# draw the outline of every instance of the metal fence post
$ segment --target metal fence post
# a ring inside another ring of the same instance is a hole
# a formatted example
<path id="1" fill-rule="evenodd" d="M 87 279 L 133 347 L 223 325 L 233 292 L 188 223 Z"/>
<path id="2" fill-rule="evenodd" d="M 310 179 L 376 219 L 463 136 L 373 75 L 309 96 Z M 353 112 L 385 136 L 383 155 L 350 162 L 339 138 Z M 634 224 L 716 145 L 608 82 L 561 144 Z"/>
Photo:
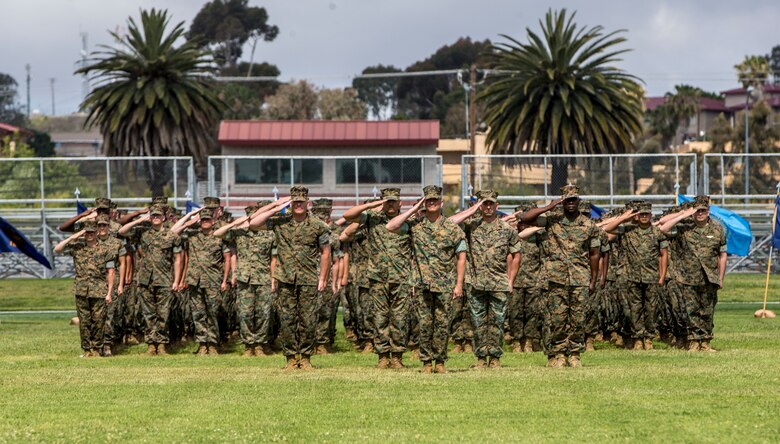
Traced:
<path id="1" fill-rule="evenodd" d="M 613 165 L 613 158 L 610 154 L 609 159 L 609 179 L 610 183 L 609 187 L 610 191 L 610 206 L 614 205 L 614 186 Z"/>
<path id="2" fill-rule="evenodd" d="M 40 188 L 41 196 L 41 225 L 43 240 L 43 244 L 44 254 L 49 261 L 49 262 L 53 267 L 54 261 L 51 252 L 48 228 L 46 217 L 45 194 L 44 165 L 44 161 L 39 159 Z M 51 271 L 47 268 L 43 266 L 43 274 L 45 279 L 51 278 Z"/>
<path id="3" fill-rule="evenodd" d="M 229 193 L 228 166 L 227 168 L 228 163 L 224 158 L 222 161 L 222 185 L 225 191 L 225 207 L 229 206 L 229 202 L 230 198 Z"/>
<path id="4" fill-rule="evenodd" d="M 187 185 L 188 191 L 192 199 L 196 201 L 199 199 L 196 192 L 197 190 L 195 183 L 194 159 L 190 158 L 188 169 L 188 181 Z"/>
<path id="5" fill-rule="evenodd" d="M 215 171 L 214 167 L 212 163 L 212 159 L 213 158 L 209 157 L 207 162 L 208 176 L 208 183 L 207 187 L 208 187 L 207 195 L 212 196 L 216 195 L 215 190 Z"/>
<path id="6" fill-rule="evenodd" d="M 359 205 L 359 185 L 358 164 L 358 158 L 354 158 L 354 166 L 355 188 L 355 205 Z"/>
<path id="7" fill-rule="evenodd" d="M 721 205 L 725 205 L 725 172 L 724 157 L 722 154 L 720 157 L 720 169 L 721 191 Z"/>
<path id="8" fill-rule="evenodd" d="M 174 207 L 178 207 L 178 191 L 177 184 L 178 180 L 177 163 L 177 159 L 173 158 L 173 193 Z"/>
<path id="9" fill-rule="evenodd" d="M 702 194 L 709 195 L 709 166 L 707 162 L 707 155 L 705 154 L 703 159 L 702 170 Z"/>
<path id="10" fill-rule="evenodd" d="M 421 180 L 423 184 L 424 187 L 426 182 L 425 181 L 425 160 L 423 157 L 421 160 Z"/>
<path id="11" fill-rule="evenodd" d="M 545 201 L 549 200 L 548 199 L 548 189 L 547 176 L 548 164 L 548 160 L 547 156 L 544 156 L 544 173 L 543 177 L 544 187 L 544 191 Z"/>
<path id="12" fill-rule="evenodd" d="M 679 159 L 678 155 L 674 155 L 675 163 L 675 183 L 678 184 L 680 183 L 679 178 Z"/>
<path id="13" fill-rule="evenodd" d="M 105 161 L 106 178 L 106 182 L 107 198 L 111 199 L 112 196 L 111 191 L 111 178 L 110 161 L 107 157 Z"/>

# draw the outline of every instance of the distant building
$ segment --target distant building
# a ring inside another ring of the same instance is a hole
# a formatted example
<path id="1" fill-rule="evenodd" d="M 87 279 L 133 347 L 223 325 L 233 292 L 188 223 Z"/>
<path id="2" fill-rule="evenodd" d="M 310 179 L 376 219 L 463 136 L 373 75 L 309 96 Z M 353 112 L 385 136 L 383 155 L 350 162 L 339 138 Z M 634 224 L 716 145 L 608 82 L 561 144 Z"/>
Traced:
<path id="1" fill-rule="evenodd" d="M 55 144 L 55 152 L 57 156 L 64 157 L 73 157 L 102 156 L 103 135 L 98 131 L 78 131 L 76 132 L 50 132 L 51 141 Z"/>
<path id="2" fill-rule="evenodd" d="M 699 112 L 690 118 L 688 126 L 679 128 L 674 141 L 675 144 L 685 143 L 706 135 L 713 127 L 718 116 L 722 113 L 726 119 L 730 121 L 733 115 L 734 110 L 728 107 L 725 100 L 706 97 L 699 97 Z M 650 97 L 645 100 L 645 106 L 648 111 L 653 111 L 661 105 L 665 103 L 666 97 L 662 96 L 660 97 Z"/>

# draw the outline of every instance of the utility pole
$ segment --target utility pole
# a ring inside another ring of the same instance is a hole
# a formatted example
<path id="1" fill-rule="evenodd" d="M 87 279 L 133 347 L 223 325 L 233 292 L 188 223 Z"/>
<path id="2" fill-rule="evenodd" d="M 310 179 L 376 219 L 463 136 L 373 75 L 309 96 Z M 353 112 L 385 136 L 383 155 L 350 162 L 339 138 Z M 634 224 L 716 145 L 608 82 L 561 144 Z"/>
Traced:
<path id="1" fill-rule="evenodd" d="M 30 108 L 30 97 L 31 67 L 29 63 L 25 65 L 26 75 L 26 99 L 27 117 L 29 120 L 31 111 Z"/>
<path id="2" fill-rule="evenodd" d="M 51 92 L 52 116 L 56 116 L 55 103 L 55 78 L 50 78 Z"/>
<path id="3" fill-rule="evenodd" d="M 469 151 L 472 156 L 476 154 L 476 148 L 475 144 L 476 138 L 476 109 L 475 105 L 476 93 L 476 80 L 477 74 L 476 69 L 476 65 L 472 64 L 470 68 L 469 89 L 469 119 L 470 135 Z M 475 169 L 481 167 L 477 163 L 475 158 L 472 157 L 470 176 L 470 183 L 474 185 L 475 173 Z"/>
<path id="4" fill-rule="evenodd" d="M 88 55 L 87 48 L 87 41 L 88 35 L 85 31 L 80 34 L 82 40 L 81 61 L 81 68 L 85 68 L 87 65 L 87 59 Z M 88 74 L 84 73 L 82 76 L 82 104 L 85 99 L 89 94 L 90 91 Z"/>

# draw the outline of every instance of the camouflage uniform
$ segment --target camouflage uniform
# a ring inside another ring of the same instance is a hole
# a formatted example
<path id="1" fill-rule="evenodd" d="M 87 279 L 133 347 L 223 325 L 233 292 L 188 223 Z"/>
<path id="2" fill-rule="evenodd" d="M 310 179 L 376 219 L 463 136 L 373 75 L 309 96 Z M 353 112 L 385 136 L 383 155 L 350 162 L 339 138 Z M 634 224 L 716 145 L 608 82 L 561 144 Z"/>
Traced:
<path id="1" fill-rule="evenodd" d="M 598 229 L 589 218 L 578 214 L 574 220 L 570 220 L 562 213 L 548 215 L 544 222 L 546 230 L 543 246 L 543 256 L 547 259 L 543 262 L 542 277 L 547 280 L 547 292 L 545 300 L 545 311 L 544 334 L 545 348 L 548 356 L 562 355 L 569 356 L 583 352 L 585 339 L 585 312 L 591 277 L 589 258 L 590 249 L 598 249 L 600 245 Z M 564 191 L 565 199 L 568 192 Z"/>
<path id="2" fill-rule="evenodd" d="M 241 339 L 246 346 L 270 344 L 272 339 L 271 332 L 273 297 L 271 290 L 271 274 L 270 269 L 272 254 L 275 244 L 275 237 L 273 233 L 268 231 L 253 231 L 247 228 L 231 230 L 230 234 L 235 243 L 238 256 L 236 271 L 238 290 L 238 299 L 237 303 L 239 318 Z"/>
<path id="3" fill-rule="evenodd" d="M 222 301 L 222 292 L 220 288 L 223 279 L 226 256 L 231 252 L 226 242 L 210 233 L 206 235 L 199 229 L 188 232 L 189 258 L 186 280 L 189 289 L 192 315 L 195 327 L 195 341 L 215 347 L 220 341 L 219 311 Z M 212 213 L 207 210 L 201 210 L 201 218 L 212 218 Z"/>
<path id="4" fill-rule="evenodd" d="M 330 244 L 330 230 L 326 224 L 317 218 L 310 216 L 299 222 L 294 219 L 291 214 L 270 217 L 266 226 L 275 233 L 277 245 L 277 264 L 273 276 L 278 282 L 277 301 L 280 319 L 280 337 L 283 354 L 288 357 L 298 355 L 305 357 L 314 355 L 317 314 L 322 298 L 317 290 L 319 280 L 320 248 Z"/>
<path id="5" fill-rule="evenodd" d="M 510 305 L 507 306 L 507 314 L 509 321 L 509 331 L 513 340 L 518 341 L 524 340 L 533 342 L 541 340 L 542 321 L 541 290 L 539 276 L 541 262 L 539 242 L 541 241 L 543 234 L 536 233 L 530 237 L 519 242 L 519 252 L 521 256 L 521 264 L 514 282 Z"/>
<path id="6" fill-rule="evenodd" d="M 415 291 L 414 303 L 419 325 L 420 335 L 419 339 L 420 359 L 425 362 L 435 361 L 442 362 L 447 361 L 447 346 L 449 339 L 450 316 L 454 289 L 457 277 L 456 268 L 459 253 L 468 251 L 463 231 L 455 224 L 442 216 L 436 221 L 431 223 L 427 217 L 409 219 L 401 229 L 401 233 L 411 232 L 413 248 L 417 266 L 413 271 L 416 287 L 421 291 Z M 430 195 L 426 191 L 426 199 Z"/>
<path id="7" fill-rule="evenodd" d="M 137 290 L 141 305 L 141 309 L 145 327 L 145 340 L 147 344 L 166 344 L 170 342 L 168 325 L 173 298 L 172 289 L 174 273 L 174 259 L 176 255 L 181 253 L 181 238 L 164 227 L 159 230 L 149 227 L 136 227 L 144 232 L 140 235 L 139 252 L 141 257 L 136 277 L 138 286 Z M 153 208 L 149 213 L 154 214 L 161 210 Z"/>
<path id="8" fill-rule="evenodd" d="M 365 228 L 361 228 L 355 234 L 353 239 L 350 244 L 350 281 L 352 282 L 354 299 L 355 297 L 358 309 L 357 316 L 358 331 L 357 332 L 359 342 L 364 345 L 371 344 L 372 348 L 375 335 L 373 328 L 373 320 L 372 316 L 373 312 L 369 290 L 370 286 L 370 282 L 368 278 L 368 266 L 369 256 L 367 232 Z"/>
<path id="9" fill-rule="evenodd" d="M 468 279 L 470 290 L 468 297 L 471 317 L 474 325 L 475 355 L 479 358 L 500 358 L 503 353 L 503 329 L 507 298 L 511 289 L 508 277 L 507 256 L 518 253 L 520 249 L 518 233 L 507 223 L 497 218 L 489 223 L 480 217 L 464 222 L 464 232 L 469 244 Z M 481 197 L 495 200 L 498 193 L 483 191 Z"/>
<path id="10" fill-rule="evenodd" d="M 387 230 L 386 225 L 390 220 L 386 214 L 381 211 L 368 211 L 361 214 L 359 222 L 367 228 L 369 259 L 367 271 L 370 288 L 369 293 L 371 300 L 374 341 L 374 347 L 377 354 L 400 353 L 406 352 L 408 327 L 408 318 L 410 294 L 409 277 L 411 266 L 409 259 L 412 253 L 410 238 L 408 231 L 396 234 Z M 387 198 L 387 192 L 383 189 L 383 198 Z"/>
<path id="11" fill-rule="evenodd" d="M 103 239 L 97 239 L 109 252 L 113 251 L 116 257 L 115 267 L 116 271 L 114 282 L 114 288 L 112 300 L 106 307 L 106 313 L 104 327 L 103 345 L 111 346 L 119 339 L 121 339 L 121 332 L 123 297 L 117 293 L 120 276 L 119 257 L 126 256 L 126 251 L 125 244 L 117 238 L 110 235 Z M 103 224 L 99 219 L 98 225 Z"/>
<path id="12" fill-rule="evenodd" d="M 107 279 L 107 270 L 115 267 L 118 251 L 99 242 L 93 247 L 88 246 L 84 239 L 78 239 L 68 244 L 62 254 L 73 256 L 75 272 L 73 287 L 79 324 L 81 347 L 85 352 L 99 353 L 103 346 L 104 326 L 106 311 L 106 305 L 105 298 L 108 292 Z M 96 231 L 96 224 L 92 221 L 86 221 L 83 226 L 86 231 Z"/>
<path id="13" fill-rule="evenodd" d="M 321 347 L 324 354 L 328 351 L 335 340 L 335 327 L 338 305 L 340 296 L 340 292 L 334 293 L 332 286 L 334 276 L 330 273 L 327 285 L 321 293 L 321 304 L 317 312 L 317 324 L 315 334 L 315 341 L 317 346 Z M 331 264 L 335 264 L 343 255 L 339 239 L 340 227 L 331 222 L 327 222 L 330 216 L 332 209 L 332 199 L 321 198 L 314 201 L 310 214 L 328 224 L 330 230 L 329 244 L 331 248 Z"/>
<path id="14" fill-rule="evenodd" d="M 623 335 L 624 316 L 623 307 L 621 302 L 622 292 L 621 288 L 618 283 L 618 278 L 620 267 L 622 254 L 623 254 L 619 236 L 612 240 L 608 240 L 610 245 L 609 264 L 606 277 L 605 288 L 597 290 L 597 296 L 599 300 L 599 306 L 601 329 L 605 334 L 609 334 L 613 333 Z M 613 335 L 613 339 L 617 341 L 617 336 Z"/>
<path id="15" fill-rule="evenodd" d="M 670 236 L 680 238 L 680 254 L 675 261 L 677 272 L 673 275 L 677 283 L 676 289 L 687 306 L 688 326 L 687 341 L 710 341 L 713 337 L 714 324 L 713 319 L 715 307 L 717 303 L 717 292 L 719 288 L 718 255 L 727 251 L 725 232 L 722 226 L 712 218 L 704 226 L 699 227 L 694 224 L 677 226 Z M 700 208 L 701 204 L 697 202 L 696 207 Z"/>
<path id="16" fill-rule="evenodd" d="M 685 296 L 678 282 L 678 275 L 683 279 L 689 259 L 684 256 L 686 250 L 683 246 L 684 238 L 672 235 L 669 239 L 669 255 L 667 279 L 667 283 L 659 301 L 659 316 L 663 322 L 659 327 L 663 333 L 671 334 L 675 339 L 675 345 L 682 347 L 687 340 L 688 324 L 687 306 L 684 298 Z M 677 223 L 676 228 L 677 232 L 690 230 L 695 225 L 692 219 L 688 218 Z M 673 212 L 678 212 L 681 208 L 673 208 Z"/>
<path id="17" fill-rule="evenodd" d="M 624 293 L 627 300 L 628 314 L 628 334 L 633 340 L 652 339 L 655 334 L 655 317 L 658 294 L 657 290 L 659 278 L 659 259 L 662 250 L 668 248 L 668 242 L 665 235 L 655 225 L 644 229 L 635 224 L 628 224 L 620 227 L 618 232 L 622 237 L 624 268 Z"/>

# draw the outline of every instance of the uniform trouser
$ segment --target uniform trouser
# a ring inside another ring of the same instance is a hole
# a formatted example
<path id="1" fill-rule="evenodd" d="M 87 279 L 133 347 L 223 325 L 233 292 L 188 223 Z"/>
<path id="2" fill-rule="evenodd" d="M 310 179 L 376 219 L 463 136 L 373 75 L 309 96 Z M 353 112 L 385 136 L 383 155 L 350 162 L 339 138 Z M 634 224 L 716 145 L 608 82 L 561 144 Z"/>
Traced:
<path id="1" fill-rule="evenodd" d="M 714 313 L 717 302 L 717 297 L 718 285 L 709 283 L 703 285 L 693 286 L 678 283 L 677 287 L 685 304 L 687 313 L 688 320 L 687 339 L 690 341 L 709 341 L 713 338 L 714 320 Z"/>
<path id="2" fill-rule="evenodd" d="M 599 317 L 600 309 L 600 301 L 598 293 L 594 291 L 591 295 L 590 293 L 586 294 L 585 303 L 584 305 L 585 309 L 584 330 L 586 337 L 595 337 L 598 333 L 600 329 L 600 321 Z"/>
<path id="3" fill-rule="evenodd" d="M 239 281 L 238 286 L 237 307 L 240 326 L 240 334 L 242 342 L 247 345 L 267 344 L 271 342 L 271 328 L 272 318 L 273 296 L 270 286 L 270 282 L 261 285 L 244 283 Z"/>
<path id="4" fill-rule="evenodd" d="M 508 292 L 492 291 L 487 291 L 472 289 L 469 293 L 469 308 L 474 327 L 474 353 L 479 358 L 485 358 L 489 357 L 500 358 L 503 353 L 503 328 Z"/>
<path id="5" fill-rule="evenodd" d="M 114 291 L 112 302 L 106 305 L 106 310 L 104 326 L 103 341 L 103 345 L 112 345 L 116 340 L 122 330 L 121 327 L 122 321 L 121 316 L 124 297 L 120 296 Z"/>
<path id="6" fill-rule="evenodd" d="M 607 281 L 604 289 L 599 289 L 596 294 L 599 300 L 600 321 L 602 331 L 606 332 L 621 332 L 621 325 L 623 313 L 618 294 L 618 284 L 614 281 Z"/>
<path id="7" fill-rule="evenodd" d="M 104 298 L 90 298 L 82 296 L 76 296 L 75 299 L 77 313 L 79 320 L 79 327 L 81 347 L 83 350 L 98 349 L 103 345 L 104 326 L 106 311 L 106 304 Z"/>
<path id="8" fill-rule="evenodd" d="M 560 354 L 568 355 L 584 351 L 585 334 L 584 330 L 585 314 L 585 303 L 588 292 L 588 286 L 567 286 L 550 282 L 545 300 L 544 342 L 546 351 L 549 356 Z"/>
<path id="9" fill-rule="evenodd" d="M 278 286 L 277 303 L 280 321 L 280 338 L 283 355 L 288 356 L 299 354 L 305 356 L 314 354 L 317 312 L 321 303 L 319 294 L 315 285 L 299 285 L 279 282 Z"/>
<path id="10" fill-rule="evenodd" d="M 125 287 L 122 297 L 125 298 L 123 316 L 124 332 L 127 334 L 137 334 L 142 333 L 145 329 L 143 324 L 143 320 L 139 292 L 140 294 L 139 287 L 135 284 L 130 284 Z"/>
<path id="11" fill-rule="evenodd" d="M 171 341 L 177 341 L 183 337 L 184 323 L 183 307 L 188 304 L 188 296 L 182 291 L 175 291 L 173 294 L 173 299 L 169 321 L 170 336 L 169 337 Z"/>
<path id="12" fill-rule="evenodd" d="M 358 303 L 360 307 L 359 326 L 360 331 L 359 340 L 365 342 L 373 341 L 375 335 L 373 331 L 373 319 L 372 321 L 373 310 L 371 306 L 371 298 L 368 286 L 357 286 L 357 295 Z"/>
<path id="13" fill-rule="evenodd" d="M 190 286 L 190 297 L 191 309 L 195 330 L 195 341 L 200 343 L 217 344 L 220 342 L 220 333 L 219 316 L 222 303 L 222 293 L 219 287 L 212 287 Z"/>
<path id="14" fill-rule="evenodd" d="M 339 292 L 334 293 L 329 282 L 327 289 L 322 292 L 321 304 L 317 312 L 317 323 L 315 336 L 317 344 L 333 344 L 335 337 L 335 319 L 334 314 L 338 308 Z"/>
<path id="15" fill-rule="evenodd" d="M 415 291 L 414 305 L 416 309 L 419 327 L 419 344 L 421 361 L 446 361 L 449 335 L 450 318 L 453 298 L 451 293 L 432 292 L 427 290 Z"/>
<path id="16" fill-rule="evenodd" d="M 452 339 L 456 342 L 473 340 L 474 336 L 474 326 L 469 306 L 470 299 L 467 293 L 470 290 L 464 290 L 464 297 L 453 300 L 451 304 L 450 323 L 450 331 Z"/>
<path id="17" fill-rule="evenodd" d="M 409 286 L 405 284 L 383 282 L 371 280 L 369 289 L 373 311 L 373 317 L 374 345 L 376 353 L 380 354 L 389 353 L 402 353 L 406 351 L 408 328 L 409 301 L 410 297 Z"/>
<path id="18" fill-rule="evenodd" d="M 655 323 L 657 290 L 658 284 L 653 284 L 628 281 L 625 285 L 625 296 L 627 300 L 628 312 L 628 316 L 627 323 L 628 329 L 627 333 L 634 339 L 650 339 L 654 337 L 656 328 Z"/>
<path id="19" fill-rule="evenodd" d="M 146 343 L 161 343 L 166 344 L 170 342 L 169 335 L 169 323 L 171 308 L 173 301 L 173 294 L 170 287 L 158 286 L 146 287 L 148 286 L 138 286 L 138 291 L 141 304 L 145 328 L 145 337 Z"/>
<path id="20" fill-rule="evenodd" d="M 679 283 L 674 280 L 669 280 L 663 292 L 660 292 L 659 303 L 659 312 L 663 313 L 664 323 L 664 330 L 679 338 L 686 338 L 688 331 L 688 319 L 687 308 L 684 297 L 684 293 L 681 287 L 684 285 Z"/>
<path id="21" fill-rule="evenodd" d="M 509 333 L 514 340 L 519 340 L 523 338 L 537 340 L 541 338 L 542 315 L 542 309 L 540 305 L 540 296 L 541 292 L 538 287 L 524 287 L 520 288 L 514 288 L 510 296 L 507 301 L 506 314 L 508 321 Z"/>
<path id="22" fill-rule="evenodd" d="M 357 297 L 357 287 L 351 283 L 349 283 L 343 288 L 342 295 L 342 306 L 344 307 L 343 316 L 343 323 L 346 330 L 348 328 L 357 334 L 358 330 L 358 321 L 360 313 L 360 310 Z"/>
<path id="23" fill-rule="evenodd" d="M 231 332 L 236 331 L 237 329 L 236 298 L 237 298 L 235 288 L 229 287 L 225 292 L 221 292 L 217 315 L 219 324 L 219 331 L 221 336 L 221 340 L 226 341 Z"/>
<path id="24" fill-rule="evenodd" d="M 414 348 L 419 347 L 419 337 L 420 333 L 419 329 L 419 325 L 416 308 L 416 299 L 415 295 L 423 290 L 411 287 L 410 290 L 410 299 L 407 320 L 408 318 L 407 329 L 407 348 Z"/>

